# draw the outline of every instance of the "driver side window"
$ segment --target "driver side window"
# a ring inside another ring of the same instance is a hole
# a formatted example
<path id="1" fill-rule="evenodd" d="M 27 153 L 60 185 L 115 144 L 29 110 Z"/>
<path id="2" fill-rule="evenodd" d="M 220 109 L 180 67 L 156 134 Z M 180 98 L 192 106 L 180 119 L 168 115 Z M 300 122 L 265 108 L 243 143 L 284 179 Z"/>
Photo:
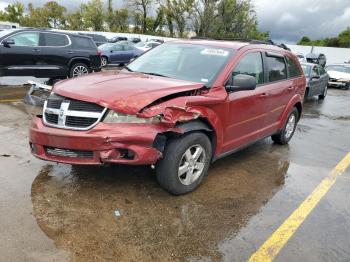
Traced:
<path id="1" fill-rule="evenodd" d="M 256 84 L 260 84 L 264 83 L 264 73 L 263 69 L 262 56 L 260 52 L 256 52 L 254 53 L 250 53 L 246 55 L 242 58 L 234 69 L 234 70 L 232 74 L 233 79 L 235 76 L 240 74 L 253 76 L 256 80 Z"/>
<path id="2" fill-rule="evenodd" d="M 39 44 L 39 33 L 37 32 L 22 32 L 24 33 L 19 33 L 8 38 L 10 40 L 14 40 L 15 44 L 13 45 L 18 46 L 38 46 Z"/>

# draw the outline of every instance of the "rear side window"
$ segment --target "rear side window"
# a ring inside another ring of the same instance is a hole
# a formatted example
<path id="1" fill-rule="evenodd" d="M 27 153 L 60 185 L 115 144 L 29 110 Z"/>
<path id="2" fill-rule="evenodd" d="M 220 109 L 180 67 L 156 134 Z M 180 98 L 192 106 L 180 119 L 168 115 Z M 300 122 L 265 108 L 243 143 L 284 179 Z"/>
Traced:
<path id="1" fill-rule="evenodd" d="M 238 64 L 235 68 L 233 72 L 233 77 L 239 74 L 249 75 L 255 77 L 257 82 L 255 83 L 260 84 L 264 83 L 264 76 L 262 58 L 260 51 L 255 53 L 250 53 L 246 55 L 240 60 Z"/>
<path id="2" fill-rule="evenodd" d="M 287 78 L 286 70 L 286 66 L 285 62 L 284 57 L 267 56 L 266 58 L 268 70 L 269 82 L 273 82 L 283 80 Z"/>
<path id="3" fill-rule="evenodd" d="M 289 77 L 297 77 L 301 75 L 301 71 L 300 73 L 299 68 L 297 65 L 295 61 L 290 58 L 286 56 L 287 66 L 289 74 Z"/>
<path id="4" fill-rule="evenodd" d="M 75 36 L 74 39 L 76 46 L 79 48 L 96 49 L 96 46 L 92 39 L 92 38 L 83 37 Z"/>
<path id="5" fill-rule="evenodd" d="M 67 36 L 66 35 L 58 34 L 46 33 L 42 33 L 43 45 L 46 46 L 52 47 L 56 46 L 57 47 L 61 46 L 65 46 L 69 44 L 69 41 Z"/>

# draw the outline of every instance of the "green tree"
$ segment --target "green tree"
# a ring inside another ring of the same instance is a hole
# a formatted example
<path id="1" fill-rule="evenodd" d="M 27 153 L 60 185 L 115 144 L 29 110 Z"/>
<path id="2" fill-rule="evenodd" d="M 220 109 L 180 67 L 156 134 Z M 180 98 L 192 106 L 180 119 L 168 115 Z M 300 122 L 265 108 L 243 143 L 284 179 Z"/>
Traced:
<path id="1" fill-rule="evenodd" d="M 85 26 L 83 19 L 83 15 L 81 11 L 79 10 L 76 11 L 68 14 L 66 18 L 67 20 L 66 29 L 71 30 L 78 30 L 80 31 L 86 29 Z"/>
<path id="2" fill-rule="evenodd" d="M 128 32 L 129 28 L 128 20 L 129 14 L 128 10 L 124 8 L 120 9 L 116 9 L 113 13 L 110 18 L 109 25 L 111 31 L 118 32 Z"/>
<path id="3" fill-rule="evenodd" d="M 339 41 L 338 39 L 339 45 L 340 47 L 349 48 L 350 46 L 350 27 L 348 27 L 345 31 L 341 32 L 338 37 Z"/>
<path id="4" fill-rule="evenodd" d="M 35 27 L 45 27 L 49 28 L 51 26 L 49 21 L 43 8 L 34 8 L 32 4 L 30 2 L 28 5 L 28 10 L 26 14 L 21 20 L 21 24 L 22 26 Z"/>
<path id="5" fill-rule="evenodd" d="M 225 38 L 236 38 L 249 39 L 253 37 L 259 36 L 257 26 L 257 18 L 252 4 L 250 0 L 221 0 L 217 6 L 217 13 L 214 22 L 213 30 L 210 33 L 211 36 L 215 36 Z"/>
<path id="6" fill-rule="evenodd" d="M 105 17 L 103 7 L 103 2 L 100 0 L 91 0 L 86 4 L 82 4 L 81 6 L 83 17 L 84 22 L 87 28 L 91 28 L 95 31 L 103 31 L 104 29 L 104 25 Z"/>
<path id="7" fill-rule="evenodd" d="M 166 11 L 167 19 L 171 20 L 175 22 L 178 33 L 178 36 L 182 38 L 185 36 L 185 31 L 187 23 L 188 20 L 193 10 L 193 8 L 194 0 L 167 0 L 163 1 L 162 6 Z"/>
<path id="8" fill-rule="evenodd" d="M 49 22 L 50 23 L 50 27 L 57 28 L 63 27 L 65 23 L 66 19 L 65 15 L 66 9 L 65 7 L 58 4 L 58 3 L 54 1 L 50 1 L 46 3 L 43 8 L 42 11 L 46 18 Z"/>
<path id="9" fill-rule="evenodd" d="M 21 19 L 23 18 L 24 10 L 24 5 L 18 1 L 17 0 L 14 4 L 10 4 L 6 7 L 5 7 L 4 11 L 0 11 L 0 20 L 2 21 L 6 21 L 16 23 L 20 23 Z"/>
<path id="10" fill-rule="evenodd" d="M 297 44 L 300 45 L 311 45 L 311 41 L 312 42 L 310 38 L 307 36 L 303 36 L 298 42 Z"/>
<path id="11" fill-rule="evenodd" d="M 213 25 L 213 21 L 215 17 L 216 6 L 219 0 L 195 0 L 194 3 L 193 7 L 192 24 L 196 33 L 197 36 L 201 36 L 206 37 L 212 29 Z"/>

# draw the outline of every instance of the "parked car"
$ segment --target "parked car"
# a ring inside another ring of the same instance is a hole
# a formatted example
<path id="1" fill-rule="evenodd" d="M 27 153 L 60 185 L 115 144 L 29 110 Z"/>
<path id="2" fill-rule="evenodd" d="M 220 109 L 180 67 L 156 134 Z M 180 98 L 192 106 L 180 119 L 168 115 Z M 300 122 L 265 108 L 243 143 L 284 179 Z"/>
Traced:
<path id="1" fill-rule="evenodd" d="M 101 53 L 101 62 L 102 66 L 106 66 L 108 63 L 113 64 L 122 64 L 129 63 L 131 59 L 136 57 L 142 54 L 142 53 L 143 52 L 136 48 L 131 44 L 127 42 L 121 42 L 117 43 L 109 43 L 102 45 L 98 48 Z"/>
<path id="2" fill-rule="evenodd" d="M 137 43 L 141 42 L 141 39 L 139 38 L 133 37 L 135 38 L 131 38 L 130 40 L 131 42 L 136 44 Z"/>
<path id="3" fill-rule="evenodd" d="M 96 45 L 99 46 L 108 42 L 106 37 L 102 35 L 97 34 L 83 33 L 79 33 L 82 35 L 88 36 L 92 38 Z"/>
<path id="4" fill-rule="evenodd" d="M 150 39 L 146 41 L 149 42 L 156 42 L 161 44 L 165 42 L 163 39 Z"/>
<path id="5" fill-rule="evenodd" d="M 327 73 L 324 68 L 317 64 L 307 63 L 301 63 L 306 79 L 306 90 L 304 98 L 305 100 L 312 97 L 317 95 L 319 99 L 324 100 L 327 94 L 327 89 L 329 77 Z"/>
<path id="6" fill-rule="evenodd" d="M 326 68 L 327 73 L 328 73 L 330 78 L 329 81 L 328 86 L 333 87 L 339 88 L 348 89 L 350 88 L 350 64 L 331 64 L 333 65 L 328 65 Z"/>
<path id="7" fill-rule="evenodd" d="M 306 62 L 306 58 L 304 54 L 300 53 L 295 53 L 295 54 L 297 57 L 300 63 L 302 63 Z"/>
<path id="8" fill-rule="evenodd" d="M 115 37 L 114 37 L 110 39 L 108 39 L 108 42 L 111 43 L 115 43 L 121 41 L 126 41 L 129 39 L 126 37 L 117 36 Z"/>
<path id="9" fill-rule="evenodd" d="M 156 42 L 140 42 L 136 44 L 135 43 L 135 47 L 143 52 L 145 52 L 151 49 L 160 45 L 162 43 Z"/>
<path id="10" fill-rule="evenodd" d="M 318 64 L 323 67 L 327 66 L 326 65 L 326 56 L 324 54 L 320 53 L 310 53 L 306 55 L 306 62 L 311 63 Z"/>
<path id="11" fill-rule="evenodd" d="M 24 29 L 6 30 L 0 32 L 0 76 L 28 76 L 54 78 L 60 78 L 73 77 L 88 73 L 92 71 L 101 71 L 101 62 L 100 55 L 95 44 L 91 38 L 77 34 L 71 34 L 49 30 L 31 29 Z"/>
<path id="12" fill-rule="evenodd" d="M 70 164 L 93 165 L 108 163 L 134 165 L 155 165 L 157 180 L 163 188 L 175 195 L 188 193 L 198 187 L 207 175 L 210 163 L 268 136 L 272 136 L 272 140 L 279 144 L 287 144 L 292 137 L 302 113 L 302 104 L 306 81 L 300 65 L 295 55 L 288 51 L 273 45 L 223 41 L 182 40 L 169 42 L 151 50 L 136 59 L 121 71 L 107 71 L 57 83 L 44 106 L 43 116 L 34 117 L 30 129 L 30 142 L 31 152 L 37 157 L 45 160 Z M 159 65 L 160 58 L 164 63 Z"/>

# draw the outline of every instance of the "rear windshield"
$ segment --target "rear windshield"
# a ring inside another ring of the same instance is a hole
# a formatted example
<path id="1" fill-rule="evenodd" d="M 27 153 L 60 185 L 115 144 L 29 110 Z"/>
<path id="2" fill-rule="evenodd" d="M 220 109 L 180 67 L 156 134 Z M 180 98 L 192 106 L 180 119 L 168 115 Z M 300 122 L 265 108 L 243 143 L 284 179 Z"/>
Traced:
<path id="1" fill-rule="evenodd" d="M 99 42 L 107 42 L 107 38 L 101 35 L 92 35 L 93 40 Z"/>
<path id="2" fill-rule="evenodd" d="M 310 75 L 311 67 L 310 65 L 306 65 L 302 64 L 301 66 L 304 72 L 305 77 L 306 76 L 309 76 Z"/>

